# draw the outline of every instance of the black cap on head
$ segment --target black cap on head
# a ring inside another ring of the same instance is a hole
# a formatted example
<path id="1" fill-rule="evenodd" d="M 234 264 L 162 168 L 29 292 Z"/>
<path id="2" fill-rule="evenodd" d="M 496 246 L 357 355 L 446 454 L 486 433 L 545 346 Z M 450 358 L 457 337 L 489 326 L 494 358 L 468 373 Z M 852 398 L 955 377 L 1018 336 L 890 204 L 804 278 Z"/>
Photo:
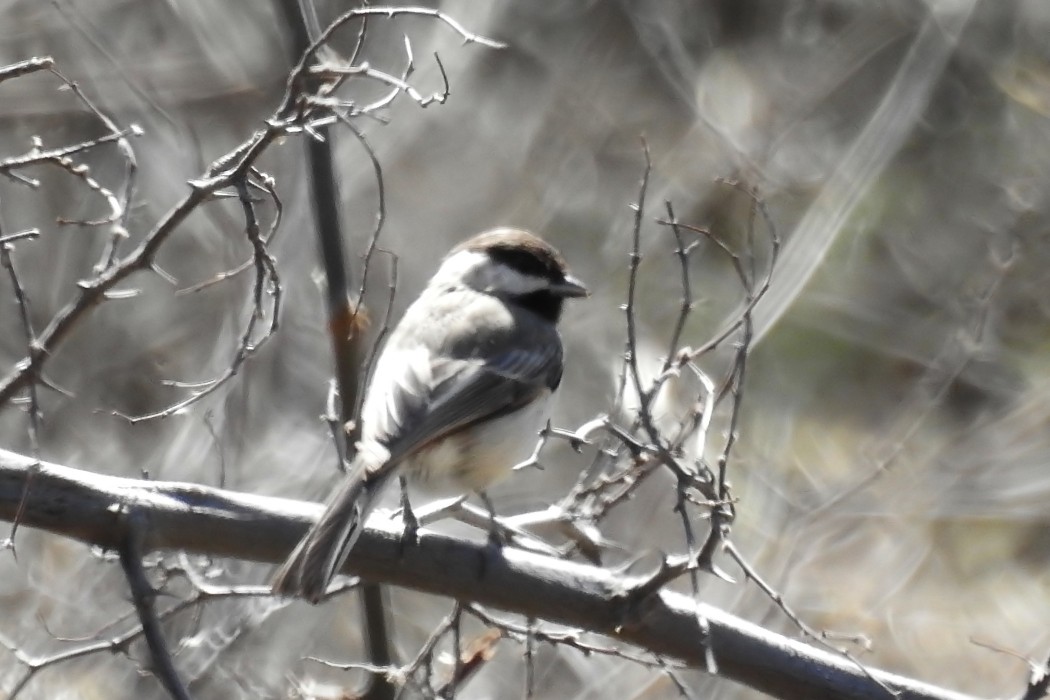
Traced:
<path id="1" fill-rule="evenodd" d="M 556 249 L 541 238 L 524 230 L 511 228 L 498 228 L 477 235 L 458 245 L 451 253 L 467 250 L 487 253 L 491 258 L 525 274 L 545 277 L 552 280 L 561 280 L 565 278 L 568 268 L 564 259 Z"/>
<path id="2" fill-rule="evenodd" d="M 554 322 L 560 317 L 564 298 L 586 296 L 588 292 L 585 286 L 569 274 L 567 263 L 558 251 L 544 240 L 525 230 L 505 227 L 491 230 L 477 235 L 456 246 L 449 255 L 462 251 L 473 251 L 486 254 L 493 260 L 526 275 L 543 278 L 550 282 L 549 288 L 515 298 L 517 303 Z"/>

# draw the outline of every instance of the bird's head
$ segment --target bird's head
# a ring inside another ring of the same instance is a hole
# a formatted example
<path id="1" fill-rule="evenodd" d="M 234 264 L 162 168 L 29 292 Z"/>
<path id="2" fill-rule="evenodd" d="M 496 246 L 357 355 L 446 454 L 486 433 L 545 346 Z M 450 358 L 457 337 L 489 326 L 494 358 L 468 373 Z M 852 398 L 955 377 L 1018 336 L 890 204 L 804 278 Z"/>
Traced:
<path id="1" fill-rule="evenodd" d="M 571 274 L 563 257 L 555 248 L 540 238 L 526 231 L 512 228 L 498 228 L 477 235 L 456 246 L 447 256 L 435 278 L 436 281 L 460 284 L 529 309 L 554 323 L 559 319 L 565 298 L 582 297 L 589 295 L 587 288 Z"/>

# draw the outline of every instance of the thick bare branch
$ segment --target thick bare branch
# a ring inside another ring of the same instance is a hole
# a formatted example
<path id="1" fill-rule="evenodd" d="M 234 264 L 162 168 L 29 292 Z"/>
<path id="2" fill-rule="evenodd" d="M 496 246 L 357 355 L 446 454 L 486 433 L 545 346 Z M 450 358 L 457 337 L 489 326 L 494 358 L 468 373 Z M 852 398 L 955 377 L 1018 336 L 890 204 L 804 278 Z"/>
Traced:
<path id="1" fill-rule="evenodd" d="M 347 566 L 347 572 L 380 581 L 481 604 L 598 633 L 699 668 L 707 668 L 707 654 L 715 656 L 719 674 L 781 698 L 886 698 L 886 685 L 903 699 L 962 700 L 969 697 L 882 671 L 861 672 L 847 659 L 774 634 L 718 609 L 665 590 L 650 592 L 643 585 L 649 579 L 508 548 L 499 551 L 477 542 L 421 531 L 418 546 L 407 549 L 401 546 L 401 520 L 372 517 Z M 105 548 L 118 549 L 129 533 L 122 505 L 142 513 L 150 525 L 142 539 L 142 551 L 173 549 L 266 562 L 279 562 L 321 512 L 319 504 L 239 493 L 183 483 L 146 481 L 94 474 L 0 450 L 0 518 L 14 518 L 29 471 L 37 464 L 22 523 Z M 706 635 L 699 634 L 698 619 L 707 623 Z"/>

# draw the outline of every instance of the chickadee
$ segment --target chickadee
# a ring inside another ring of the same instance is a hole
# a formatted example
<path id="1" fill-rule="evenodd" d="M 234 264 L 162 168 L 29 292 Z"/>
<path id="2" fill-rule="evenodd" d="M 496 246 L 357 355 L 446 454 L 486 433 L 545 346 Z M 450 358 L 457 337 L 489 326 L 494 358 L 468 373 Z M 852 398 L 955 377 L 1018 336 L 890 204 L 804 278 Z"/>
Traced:
<path id="1" fill-rule="evenodd" d="M 379 357 L 361 412 L 361 439 L 347 479 L 329 502 L 325 511 L 273 578 L 273 593 L 318 602 L 352 549 L 381 489 L 398 471 L 430 491 L 481 492 L 529 456 L 547 415 L 549 400 L 563 376 L 563 349 L 556 327 L 565 298 L 587 296 L 587 288 L 570 274 L 558 250 L 524 230 L 500 228 L 476 236 L 453 248 L 417 300 L 408 309 Z"/>

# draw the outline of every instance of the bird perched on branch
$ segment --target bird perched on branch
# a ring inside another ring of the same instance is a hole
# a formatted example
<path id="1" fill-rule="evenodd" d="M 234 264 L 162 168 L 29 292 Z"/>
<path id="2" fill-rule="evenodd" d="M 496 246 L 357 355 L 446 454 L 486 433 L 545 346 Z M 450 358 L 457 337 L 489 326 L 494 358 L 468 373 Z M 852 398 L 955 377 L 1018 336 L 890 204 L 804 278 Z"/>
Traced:
<path id="1" fill-rule="evenodd" d="M 556 327 L 566 298 L 587 296 L 587 288 L 571 274 L 557 249 L 524 230 L 501 228 L 477 235 L 454 248 L 395 329 L 380 356 L 369 385 L 360 418 L 361 438 L 347 477 L 320 518 L 277 572 L 273 580 L 274 593 L 318 602 L 348 556 L 384 485 L 398 472 L 429 490 L 464 493 L 483 491 L 529 455 L 546 420 L 550 396 L 559 385 L 563 371 L 563 347 Z"/>

